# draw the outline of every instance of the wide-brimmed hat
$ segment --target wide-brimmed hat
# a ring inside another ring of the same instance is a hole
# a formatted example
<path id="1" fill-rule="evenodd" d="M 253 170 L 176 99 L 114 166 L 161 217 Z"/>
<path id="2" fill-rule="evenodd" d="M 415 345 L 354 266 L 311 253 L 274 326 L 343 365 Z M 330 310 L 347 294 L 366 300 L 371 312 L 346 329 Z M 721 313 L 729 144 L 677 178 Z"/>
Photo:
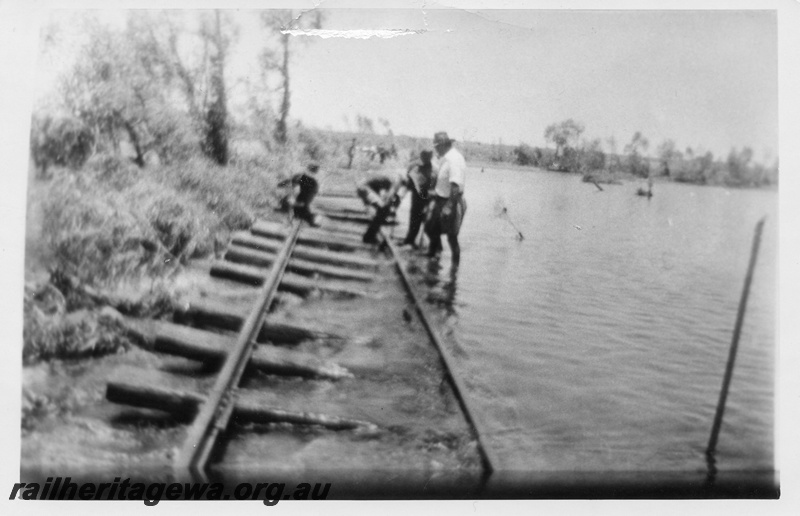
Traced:
<path id="1" fill-rule="evenodd" d="M 435 132 L 433 139 L 433 145 L 436 146 L 444 144 L 449 144 L 456 140 L 454 140 L 449 138 L 448 134 L 445 131 Z"/>

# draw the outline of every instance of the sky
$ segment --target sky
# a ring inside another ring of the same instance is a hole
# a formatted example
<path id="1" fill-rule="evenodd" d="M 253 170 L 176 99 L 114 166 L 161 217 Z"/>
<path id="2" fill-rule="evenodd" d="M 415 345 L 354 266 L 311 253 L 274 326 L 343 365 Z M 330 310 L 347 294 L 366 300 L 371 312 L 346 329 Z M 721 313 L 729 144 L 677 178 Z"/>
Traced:
<path id="1" fill-rule="evenodd" d="M 389 119 L 396 133 L 428 135 L 439 129 L 449 131 L 453 137 L 488 142 L 543 144 L 545 127 L 572 117 L 585 125 L 587 138 L 615 137 L 620 147 L 638 130 L 651 140 L 653 147 L 666 138 L 675 139 L 680 148 L 702 146 L 720 155 L 735 146 L 751 145 L 758 155 L 777 151 L 777 27 L 775 14 L 756 12 L 584 12 L 486 11 L 370 12 L 335 12 L 329 19 L 328 28 L 413 28 L 427 32 L 384 40 L 325 39 L 304 46 L 296 60 L 294 115 L 310 124 L 344 129 L 343 115 L 360 114 Z"/>
<path id="2" fill-rule="evenodd" d="M 673 138 L 681 151 L 688 146 L 725 156 L 732 147 L 750 146 L 759 160 L 770 163 L 778 156 L 778 105 L 777 15 L 769 11 L 646 11 L 626 10 L 584 11 L 516 9 L 326 9 L 323 29 L 341 37 L 293 36 L 291 117 L 313 127 L 356 130 L 356 115 L 389 120 L 394 133 L 428 137 L 438 130 L 447 130 L 454 139 L 493 143 L 543 145 L 546 126 L 571 118 L 584 124 L 586 139 L 601 138 L 609 151 L 608 138 L 613 137 L 620 152 L 637 130 L 650 140 L 652 153 L 664 139 Z M 256 11 L 240 10 L 229 13 L 240 29 L 229 63 L 228 72 L 232 103 L 243 103 L 245 92 L 241 79 L 259 82 L 258 56 L 266 39 Z M 62 53 L 74 55 L 75 17 L 61 12 L 52 18 L 62 26 Z M 395 37 L 354 38 L 355 30 L 394 30 Z M 124 11 L 105 11 L 98 16 L 108 24 L 122 25 Z M 71 61 L 56 54 L 59 66 L 39 66 L 51 78 Z M 53 83 L 43 79 L 40 88 Z"/>

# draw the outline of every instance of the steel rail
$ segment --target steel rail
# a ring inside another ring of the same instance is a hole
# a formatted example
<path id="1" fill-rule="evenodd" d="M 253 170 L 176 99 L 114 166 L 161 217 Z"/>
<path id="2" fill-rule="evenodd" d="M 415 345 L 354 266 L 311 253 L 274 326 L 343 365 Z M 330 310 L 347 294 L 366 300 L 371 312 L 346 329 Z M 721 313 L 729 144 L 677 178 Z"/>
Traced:
<path id="1" fill-rule="evenodd" d="M 227 355 L 216 381 L 205 401 L 200 408 L 188 432 L 182 448 L 178 452 L 174 465 L 174 471 L 177 478 L 183 480 L 207 481 L 206 465 L 219 435 L 226 429 L 234 407 L 234 391 L 238 385 L 254 348 L 256 336 L 263 323 L 296 243 L 301 225 L 295 222 L 274 262 L 251 311 L 243 323 L 234 346 Z"/>
<path id="2" fill-rule="evenodd" d="M 420 304 L 418 296 L 408 275 L 395 245 L 382 228 L 380 234 L 390 250 L 396 267 L 406 289 L 414 304 L 417 313 L 425 329 L 436 348 L 443 363 L 447 378 L 449 379 L 455 395 L 468 422 L 471 426 L 477 439 L 484 468 L 484 478 L 488 479 L 497 469 L 500 463 L 496 455 L 487 445 L 485 437 L 487 433 L 481 422 L 474 415 L 474 411 L 470 406 L 465 394 L 467 391 L 462 381 L 455 373 L 453 358 L 444 346 L 441 338 L 434 328 L 430 320 Z"/>

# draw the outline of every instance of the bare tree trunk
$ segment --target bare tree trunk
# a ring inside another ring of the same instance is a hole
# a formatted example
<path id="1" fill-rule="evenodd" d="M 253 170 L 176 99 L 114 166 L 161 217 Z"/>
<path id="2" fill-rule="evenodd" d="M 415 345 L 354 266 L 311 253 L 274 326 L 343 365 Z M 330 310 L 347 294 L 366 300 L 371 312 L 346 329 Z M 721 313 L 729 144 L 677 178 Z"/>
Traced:
<path id="1" fill-rule="evenodd" d="M 135 151 L 136 155 L 134 159 L 135 164 L 142 169 L 145 165 L 144 154 L 140 141 L 139 137 L 136 131 L 131 122 L 127 120 L 123 120 L 122 123 L 123 126 L 127 132 Z"/>
<path id="2" fill-rule="evenodd" d="M 133 127 L 130 122 L 125 121 L 124 126 L 130 138 L 136 154 L 134 161 L 137 166 L 141 168 L 145 166 L 144 154 L 142 149 L 138 135 Z"/>
<path id="3" fill-rule="evenodd" d="M 212 99 L 206 111 L 205 118 L 205 131 L 203 148 L 206 155 L 212 158 L 221 165 L 226 165 L 229 159 L 226 96 L 224 78 L 225 43 L 222 35 L 219 11 L 215 11 L 216 24 L 212 42 L 215 49 L 210 59 L 210 91 Z"/>
<path id="4" fill-rule="evenodd" d="M 289 63 L 289 34 L 284 34 L 281 36 L 283 49 L 283 62 L 280 69 L 283 80 L 283 96 L 280 111 L 280 117 L 276 124 L 275 133 L 275 139 L 280 144 L 286 144 L 287 140 L 287 121 L 290 108 L 290 86 Z"/>
<path id="5" fill-rule="evenodd" d="M 172 23 L 168 21 L 167 26 L 169 33 L 167 44 L 168 48 L 165 55 L 164 64 L 174 71 L 180 80 L 183 86 L 183 91 L 186 97 L 191 122 L 194 129 L 201 137 L 199 145 L 202 151 L 203 143 L 202 138 L 204 123 L 204 106 L 199 105 L 195 83 L 195 79 L 190 71 L 181 59 L 178 49 L 178 39 L 179 35 L 178 30 Z M 154 45 L 158 46 L 158 41 L 154 33 L 152 28 L 150 28 L 150 38 Z"/>

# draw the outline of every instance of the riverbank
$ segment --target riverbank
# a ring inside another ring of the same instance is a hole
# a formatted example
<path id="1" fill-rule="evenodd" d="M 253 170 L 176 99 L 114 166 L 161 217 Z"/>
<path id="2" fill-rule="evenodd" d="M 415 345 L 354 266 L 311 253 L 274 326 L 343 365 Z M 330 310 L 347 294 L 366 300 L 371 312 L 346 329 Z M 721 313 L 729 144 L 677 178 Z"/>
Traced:
<path id="1" fill-rule="evenodd" d="M 622 171 L 613 171 L 606 169 L 594 169 L 583 173 L 564 171 L 551 170 L 531 165 L 523 165 L 511 162 L 484 160 L 468 160 L 467 164 L 471 168 L 479 171 L 491 169 L 496 170 L 516 170 L 530 172 L 553 172 L 575 177 L 590 183 L 596 182 L 600 184 L 620 185 L 630 183 L 641 185 L 651 181 L 655 184 L 662 184 L 673 183 L 712 187 L 751 190 L 778 191 L 778 186 L 776 182 L 766 183 L 758 186 L 703 182 L 699 180 L 695 181 L 678 179 L 661 174 L 654 175 L 650 178 L 643 177 Z"/>

